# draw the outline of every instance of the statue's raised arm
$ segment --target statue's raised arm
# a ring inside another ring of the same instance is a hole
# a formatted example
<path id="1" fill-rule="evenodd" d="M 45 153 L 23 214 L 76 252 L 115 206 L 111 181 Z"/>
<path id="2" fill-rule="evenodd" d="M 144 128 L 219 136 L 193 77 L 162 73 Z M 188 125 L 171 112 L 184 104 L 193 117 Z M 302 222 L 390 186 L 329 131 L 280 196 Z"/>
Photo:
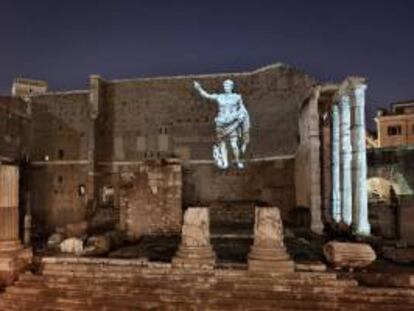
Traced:
<path id="1" fill-rule="evenodd" d="M 210 94 L 205 91 L 202 87 L 200 83 L 196 81 L 193 81 L 194 88 L 195 88 L 202 97 L 208 99 L 212 100 L 216 100 L 217 98 L 217 94 Z"/>

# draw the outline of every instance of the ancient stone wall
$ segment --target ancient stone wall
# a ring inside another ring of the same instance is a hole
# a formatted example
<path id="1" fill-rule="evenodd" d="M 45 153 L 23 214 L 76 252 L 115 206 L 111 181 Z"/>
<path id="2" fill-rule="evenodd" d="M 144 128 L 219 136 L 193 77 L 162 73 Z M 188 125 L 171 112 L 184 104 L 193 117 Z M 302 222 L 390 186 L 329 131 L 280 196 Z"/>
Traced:
<path id="1" fill-rule="evenodd" d="M 133 240 L 138 238 L 145 234 L 166 233 L 177 233 L 181 231 L 182 215 L 182 178 L 181 163 L 172 161 L 161 163 L 155 163 L 155 161 L 147 161 L 144 163 L 127 168 L 122 166 L 116 174 L 112 178 L 118 179 L 120 187 L 120 227 L 126 232 L 128 237 Z"/>
<path id="2" fill-rule="evenodd" d="M 46 230 L 53 230 L 55 227 L 84 220 L 86 213 L 86 205 L 85 198 L 79 194 L 80 187 L 87 185 L 88 169 L 88 133 L 89 129 L 88 106 L 88 93 L 84 91 L 77 92 L 49 93 L 32 97 L 33 118 L 32 123 L 32 142 L 31 155 L 32 165 L 29 170 L 29 185 L 32 195 L 33 217 L 36 222 L 41 222 Z"/>
<path id="3" fill-rule="evenodd" d="M 64 165 L 55 164 L 47 165 L 39 164 L 31 166 L 28 174 L 29 180 L 28 188 L 30 189 L 32 206 L 32 215 L 35 225 L 40 225 L 42 229 L 48 232 L 52 231 L 57 227 L 72 223 L 76 223 L 85 220 L 87 204 L 86 197 L 80 194 L 80 187 L 87 184 L 88 169 L 87 165 L 71 164 L 62 164 Z"/>
<path id="4" fill-rule="evenodd" d="M 112 150 L 103 154 L 99 160 L 129 160 L 159 158 L 167 154 L 173 154 L 182 158 L 209 160 L 211 156 L 211 146 L 215 140 L 214 127 L 214 118 L 216 114 L 216 104 L 200 98 L 193 88 L 192 81 L 197 79 L 209 93 L 222 93 L 222 82 L 227 78 L 234 79 L 236 86 L 235 91 L 242 94 L 244 102 L 250 114 L 252 126 L 249 156 L 254 158 L 279 155 L 291 155 L 296 151 L 299 135 L 297 122 L 300 105 L 309 93 L 313 80 L 302 72 L 283 65 L 276 65 L 253 73 L 239 74 L 217 75 L 110 81 L 105 86 L 105 99 L 98 118 L 100 132 L 111 145 Z"/>
<path id="5" fill-rule="evenodd" d="M 367 152 L 368 168 L 369 166 L 368 175 L 368 180 L 375 178 L 379 178 L 389 182 L 389 187 L 392 186 L 397 196 L 402 195 L 412 195 L 414 187 L 414 164 L 412 160 L 414 155 L 414 150 L 412 149 L 399 147 L 401 148 L 383 148 L 369 149 Z"/>
<path id="6" fill-rule="evenodd" d="M 46 93 L 32 97 L 33 114 L 31 159 L 33 163 L 30 182 L 33 192 L 33 214 L 44 215 L 48 226 L 53 227 L 85 217 L 85 199 L 76 194 L 81 185 L 86 185 L 86 196 L 90 199 L 93 192 L 96 200 L 104 188 L 113 189 L 115 209 L 121 207 L 123 198 L 130 196 L 132 201 L 141 200 L 134 194 L 124 194 L 119 172 L 136 174 L 142 162 L 177 157 L 184 161 L 184 207 L 194 202 L 206 204 L 216 201 L 234 201 L 266 202 L 280 207 L 284 218 L 295 204 L 294 198 L 295 190 L 292 155 L 296 152 L 299 141 L 299 107 L 308 96 L 315 80 L 302 72 L 284 65 L 277 64 L 249 73 L 106 81 L 93 75 L 89 91 Z M 247 156 L 249 163 L 246 171 L 239 173 L 233 171 L 223 175 L 218 173 L 212 162 L 211 148 L 215 141 L 214 122 L 217 105 L 201 98 L 193 89 L 192 80 L 198 80 L 206 90 L 212 93 L 222 92 L 222 82 L 228 77 L 236 82 L 236 92 L 241 93 L 251 118 L 251 141 Z M 143 193 L 142 206 L 162 206 L 163 194 L 152 194 L 147 185 L 136 184 L 135 189 Z M 149 233 L 154 231 L 151 225 L 145 229 L 140 226 L 134 234 Z M 160 223 L 159 211 L 151 207 L 151 216 Z M 174 225 L 166 224 L 164 228 L 168 230 Z M 143 216 L 138 209 L 137 219 Z M 281 157 L 288 160 L 276 160 Z"/>
<path id="7" fill-rule="evenodd" d="M 4 96 L 0 96 L 0 161 L 4 160 L 12 162 L 18 160 L 28 153 L 28 133 L 30 121 L 29 107 L 27 103 L 20 99 Z"/>
<path id="8" fill-rule="evenodd" d="M 233 209 L 236 210 L 239 203 L 260 203 L 272 204 L 279 207 L 284 218 L 286 218 L 290 210 L 295 207 L 294 159 L 290 158 L 288 159 L 277 159 L 269 161 L 253 162 L 248 163 L 244 171 L 240 171 L 234 170 L 224 173 L 219 170 L 212 164 L 199 164 L 186 166 L 183 173 L 184 181 L 183 193 L 185 206 L 210 206 L 218 202 L 231 204 Z M 240 213 L 244 213 L 243 207 Z"/>
<path id="9" fill-rule="evenodd" d="M 412 199 L 414 186 L 414 165 L 412 160 L 414 155 L 414 150 L 408 148 L 398 147 L 392 148 L 369 149 L 367 152 L 368 164 L 368 192 L 370 207 L 370 220 L 372 223 L 373 231 L 387 237 L 398 237 L 414 246 L 414 241 L 412 237 L 414 222 L 414 200 Z"/>
<path id="10" fill-rule="evenodd" d="M 40 95 L 32 98 L 33 114 L 32 130 L 33 132 L 33 145 L 31 155 L 32 161 L 57 160 L 87 160 L 88 132 L 88 93 L 81 91 L 70 93 L 49 93 L 44 95 Z"/>

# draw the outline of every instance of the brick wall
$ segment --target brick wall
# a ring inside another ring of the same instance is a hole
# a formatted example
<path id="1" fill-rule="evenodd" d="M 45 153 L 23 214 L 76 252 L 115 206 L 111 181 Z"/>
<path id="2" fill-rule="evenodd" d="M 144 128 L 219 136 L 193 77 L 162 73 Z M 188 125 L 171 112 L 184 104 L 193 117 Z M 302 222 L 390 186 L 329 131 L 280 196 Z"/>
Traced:
<path id="1" fill-rule="evenodd" d="M 33 104 L 32 143 L 31 158 L 35 163 L 30 179 L 34 193 L 33 205 L 36 213 L 43 215 L 50 227 L 84 218 L 86 205 L 80 205 L 78 195 L 72 195 L 85 183 L 88 199 L 94 193 L 96 198 L 104 186 L 115 189 L 115 208 L 120 208 L 123 199 L 128 197 L 134 202 L 140 202 L 138 196 L 123 189 L 120 172 L 138 174 L 140 162 L 175 157 L 187 160 L 212 160 L 211 147 L 215 140 L 214 125 L 216 105 L 201 98 L 193 89 L 192 81 L 197 80 L 211 93 L 222 92 L 222 82 L 229 77 L 236 82 L 235 92 L 241 93 L 251 117 L 251 143 L 248 149 L 247 159 L 280 156 L 291 157 L 296 151 L 299 141 L 298 119 L 300 106 L 311 90 L 314 80 L 302 72 L 284 65 L 274 65 L 250 73 L 107 81 L 98 77 L 91 77 L 90 91 L 79 91 L 43 94 L 32 97 Z M 265 201 L 280 207 L 284 216 L 294 205 L 295 188 L 293 173 L 293 160 L 251 164 L 242 174 L 234 173 L 220 177 L 213 164 L 193 166 L 185 162 L 183 206 L 187 206 L 195 201 L 206 203 L 216 200 Z M 158 209 L 152 209 L 143 216 L 140 204 L 135 212 L 138 217 L 154 217 L 154 225 L 157 220 L 161 226 L 137 227 L 135 235 L 176 226 L 162 222 Z M 143 206 L 162 206 L 163 195 L 150 194 L 145 186 L 136 184 L 137 190 L 145 192 Z M 96 120 L 90 117 L 93 112 L 97 112 Z M 162 167 L 149 169 L 167 169 Z"/>
<path id="2" fill-rule="evenodd" d="M 88 117 L 88 92 L 83 91 L 79 92 L 57 93 L 49 93 L 32 97 L 33 116 L 32 121 L 32 143 L 31 154 L 32 166 L 29 170 L 29 182 L 32 195 L 33 214 L 36 220 L 44 225 L 48 231 L 59 226 L 84 220 L 86 213 L 86 205 L 85 197 L 79 196 L 79 186 L 88 184 L 88 134 L 90 121 Z"/>
<path id="3" fill-rule="evenodd" d="M 414 205 L 412 201 L 414 185 L 414 168 L 413 166 L 414 150 L 407 148 L 396 147 L 392 148 L 381 148 L 371 149 L 367 151 L 368 166 L 368 178 L 370 203 L 370 221 L 373 225 L 373 230 L 387 237 L 392 237 L 392 234 L 399 234 L 401 239 L 407 241 L 410 245 L 414 245 L 414 241 L 412 237 L 414 222 Z M 392 187 L 394 194 L 390 195 Z M 378 195 L 371 193 L 376 191 Z"/>
<path id="4" fill-rule="evenodd" d="M 146 162 L 129 168 L 121 167 L 115 178 L 118 178 L 120 185 L 120 227 L 125 230 L 130 239 L 136 239 L 145 234 L 164 233 L 178 233 L 181 231 L 182 213 L 182 177 L 181 164 L 176 162 L 163 162 L 162 164 L 151 161 Z"/>
<path id="5" fill-rule="evenodd" d="M 285 66 L 276 66 L 248 74 L 239 74 L 181 77 L 111 81 L 105 84 L 105 99 L 98 118 L 98 129 L 109 150 L 101 151 L 100 160 L 131 160 L 162 157 L 166 154 L 174 154 L 183 158 L 200 159 L 211 159 L 211 146 L 215 140 L 214 127 L 214 118 L 216 114 L 216 103 L 202 99 L 192 87 L 192 80 L 198 80 L 206 90 L 212 93 L 222 92 L 222 82 L 227 78 L 233 79 L 237 85 L 235 91 L 242 94 L 246 106 L 251 116 L 252 127 L 249 153 L 250 157 L 259 157 L 279 155 L 290 155 L 294 153 L 298 144 L 298 121 L 299 106 L 308 94 L 313 81 L 310 77 L 301 72 Z"/>
<path id="6" fill-rule="evenodd" d="M 295 207 L 295 194 L 294 163 L 294 159 L 281 159 L 270 161 L 254 162 L 248 163 L 244 171 L 231 170 L 224 173 L 219 170 L 212 164 L 204 164 L 190 165 L 185 167 L 183 176 L 184 180 L 183 194 L 185 206 L 207 206 L 214 205 L 215 202 L 228 202 L 237 209 L 238 202 L 250 202 L 254 203 L 265 202 L 270 205 L 279 207 L 283 217 L 287 217 L 289 211 Z"/>
<path id="7" fill-rule="evenodd" d="M 88 134 L 88 125 L 89 121 L 88 114 L 88 96 L 87 92 L 81 92 L 79 93 L 52 93 L 33 97 L 33 120 L 32 124 L 33 136 L 33 145 L 31 155 L 32 161 L 43 161 L 47 155 L 50 160 L 87 160 Z"/>
<path id="8" fill-rule="evenodd" d="M 19 160 L 23 155 L 28 153 L 28 134 L 30 122 L 29 105 L 22 100 L 15 98 L 4 96 L 0 96 L 0 159 L 12 161 Z"/>
<path id="9" fill-rule="evenodd" d="M 28 173 L 29 179 L 29 187 L 31 194 L 32 210 L 34 221 L 43 227 L 47 232 L 51 232 L 55 228 L 70 223 L 76 223 L 85 220 L 86 214 L 86 201 L 85 197 L 79 194 L 79 186 L 87 184 L 88 169 L 87 165 L 32 165 Z"/>

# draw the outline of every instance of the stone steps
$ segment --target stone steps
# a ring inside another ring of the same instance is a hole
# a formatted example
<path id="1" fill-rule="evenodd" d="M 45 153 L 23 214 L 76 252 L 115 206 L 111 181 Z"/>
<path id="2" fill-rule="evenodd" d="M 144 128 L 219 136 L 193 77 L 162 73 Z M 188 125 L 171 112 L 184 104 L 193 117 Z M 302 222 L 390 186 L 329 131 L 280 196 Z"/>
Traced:
<path id="1" fill-rule="evenodd" d="M 41 278 L 50 286 L 64 286 L 70 280 L 69 285 L 79 283 L 83 284 L 88 281 L 89 286 L 96 285 L 101 286 L 108 283 L 112 285 L 117 283 L 132 286 L 144 285 L 148 287 L 152 285 L 160 287 L 163 283 L 169 284 L 173 284 L 177 282 L 181 282 L 185 284 L 200 284 L 204 286 L 228 286 L 233 285 L 239 289 L 246 287 L 251 287 L 260 289 L 275 286 L 309 286 L 334 287 L 339 288 L 353 286 L 357 286 L 357 282 L 353 280 L 338 280 L 330 278 L 325 279 L 321 278 L 317 278 L 313 279 L 308 277 L 302 278 L 299 276 L 295 278 L 253 278 L 238 278 L 222 279 L 211 276 L 207 277 L 195 276 L 165 276 L 162 281 L 158 277 L 150 276 L 152 277 L 144 276 L 125 279 L 99 278 L 97 283 L 93 278 L 86 277 L 76 278 L 72 278 L 65 276 L 54 276 L 48 275 Z M 17 283 L 20 286 L 32 286 L 38 283 L 38 276 L 22 275 Z"/>
<path id="2" fill-rule="evenodd" d="M 260 300 L 244 299 L 236 301 L 232 298 L 221 298 L 213 296 L 209 296 L 204 300 L 195 301 L 191 300 L 182 301 L 175 299 L 158 298 L 158 297 L 143 299 L 126 299 L 110 297 L 102 298 L 98 300 L 91 299 L 84 301 L 76 299 L 60 298 L 53 300 L 38 299 L 32 300 L 23 299 L 23 302 L 10 299 L 4 310 L 83 310 L 91 309 L 96 310 L 283 310 L 348 310 L 351 308 L 355 310 L 412 310 L 412 308 L 402 305 L 386 303 L 387 304 L 376 304 L 364 302 L 358 304 L 346 302 L 327 301 L 323 299 L 311 301 L 295 298 L 287 297 L 284 299 L 262 299 Z"/>
<path id="3" fill-rule="evenodd" d="M 169 304 L 179 304 L 187 306 L 217 305 L 221 305 L 225 304 L 235 306 L 250 306 L 250 308 L 257 307 L 261 305 L 268 307 L 272 306 L 285 307 L 315 310 L 315 306 L 318 306 L 318 310 L 325 306 L 329 311 L 336 303 L 323 299 L 319 300 L 315 299 L 307 301 L 309 308 L 304 305 L 303 300 L 294 299 L 296 296 L 274 297 L 268 297 L 251 300 L 251 297 L 240 298 L 236 304 L 233 297 L 221 297 L 213 293 L 206 293 L 205 295 L 197 298 L 188 298 L 184 295 L 180 297 L 176 295 L 146 295 L 144 299 L 139 299 L 141 305 L 145 304 L 150 304 L 153 302 Z M 45 305 L 50 307 L 57 304 L 59 307 L 74 308 L 79 308 L 88 306 L 92 306 L 96 309 L 112 306 L 116 306 L 119 308 L 133 308 L 137 305 L 135 300 L 128 296 L 127 299 L 118 296 L 114 297 L 108 294 L 107 296 L 91 297 L 87 298 L 83 297 L 68 297 L 67 295 L 61 296 L 57 299 L 54 297 L 45 297 L 41 296 L 24 299 L 24 303 L 19 303 L 20 307 L 23 308 L 34 305 L 40 301 Z M 12 297 L 6 297 L 11 301 Z"/>
<path id="4" fill-rule="evenodd" d="M 86 262 L 64 264 L 59 262 L 45 264 L 42 275 L 23 274 L 16 283 L 0 295 L 0 310 L 127 310 L 324 310 L 350 310 L 354 311 L 373 310 L 414 310 L 414 288 L 375 288 L 359 286 L 356 281 L 349 279 L 338 279 L 334 273 L 311 272 L 252 274 L 245 270 L 223 270 L 197 271 L 174 269 L 164 264 L 143 267 L 135 263 L 121 262 L 115 264 Z"/>
<path id="5" fill-rule="evenodd" d="M 334 283 L 324 285 L 322 284 L 313 284 L 309 283 L 305 285 L 301 284 L 299 288 L 297 284 L 273 284 L 270 281 L 268 285 L 248 284 L 240 284 L 229 282 L 225 283 L 220 281 L 218 284 L 193 284 L 189 283 L 176 285 L 176 283 L 169 280 L 150 280 L 138 280 L 135 282 L 125 282 L 127 283 L 96 280 L 88 283 L 87 292 L 101 291 L 105 292 L 115 287 L 124 289 L 123 291 L 129 294 L 150 293 L 155 291 L 158 294 L 173 292 L 177 294 L 208 290 L 225 292 L 230 290 L 236 293 L 236 297 L 238 292 L 248 296 L 252 293 L 260 297 L 266 294 L 270 295 L 281 292 L 284 294 L 292 292 L 311 293 L 311 294 L 318 293 L 318 295 L 339 293 L 347 290 L 348 294 L 354 294 L 352 290 L 348 290 L 354 284 L 337 284 L 340 286 L 334 286 Z M 38 294 L 42 291 L 46 292 L 53 291 L 74 291 L 85 292 L 84 286 L 88 280 L 75 280 L 66 282 L 59 279 L 53 280 L 40 278 L 40 281 L 33 280 L 19 281 L 16 286 L 8 288 L 7 293 L 13 293 Z M 400 290 L 395 291 L 388 289 L 383 290 L 358 288 L 357 294 L 363 291 L 368 295 L 373 298 L 378 294 L 380 298 L 387 297 L 400 296 L 405 292 Z M 413 294 L 412 290 L 406 291 L 405 299 Z M 122 294 L 122 291 L 117 293 Z"/>

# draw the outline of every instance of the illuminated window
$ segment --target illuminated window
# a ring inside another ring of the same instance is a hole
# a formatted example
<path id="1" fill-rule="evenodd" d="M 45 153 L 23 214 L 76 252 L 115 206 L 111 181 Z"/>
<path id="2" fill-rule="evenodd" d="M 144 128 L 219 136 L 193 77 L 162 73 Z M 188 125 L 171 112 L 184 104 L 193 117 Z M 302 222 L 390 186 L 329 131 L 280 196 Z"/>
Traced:
<path id="1" fill-rule="evenodd" d="M 388 126 L 387 130 L 388 136 L 396 136 L 401 135 L 401 126 L 399 125 L 395 125 L 397 126 Z"/>

